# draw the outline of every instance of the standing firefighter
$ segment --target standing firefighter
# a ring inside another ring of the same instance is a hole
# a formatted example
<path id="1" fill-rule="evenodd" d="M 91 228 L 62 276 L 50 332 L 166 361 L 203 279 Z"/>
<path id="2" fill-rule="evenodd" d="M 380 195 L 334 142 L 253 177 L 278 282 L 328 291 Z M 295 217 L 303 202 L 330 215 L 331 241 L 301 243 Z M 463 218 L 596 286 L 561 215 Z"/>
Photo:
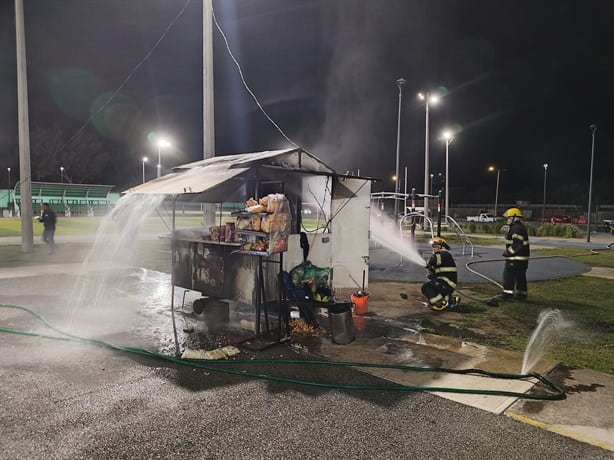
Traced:
<path id="1" fill-rule="evenodd" d="M 423 284 L 421 290 L 423 294 L 427 299 L 433 310 L 443 310 L 447 308 L 454 308 L 459 302 L 459 297 L 452 295 L 456 287 L 457 279 L 457 268 L 453 256 L 449 253 L 450 247 L 444 239 L 440 237 L 435 237 L 431 242 L 433 253 L 427 264 L 428 275 L 429 281 Z"/>
<path id="2" fill-rule="evenodd" d="M 527 298 L 527 281 L 526 274 L 530 253 L 529 239 L 526 227 L 521 221 L 522 213 L 519 208 L 510 208 L 503 214 L 507 219 L 509 226 L 509 230 L 506 236 L 506 248 L 503 254 L 505 258 L 505 263 L 503 275 L 503 299 L 509 299 L 513 297 L 523 300 Z"/>

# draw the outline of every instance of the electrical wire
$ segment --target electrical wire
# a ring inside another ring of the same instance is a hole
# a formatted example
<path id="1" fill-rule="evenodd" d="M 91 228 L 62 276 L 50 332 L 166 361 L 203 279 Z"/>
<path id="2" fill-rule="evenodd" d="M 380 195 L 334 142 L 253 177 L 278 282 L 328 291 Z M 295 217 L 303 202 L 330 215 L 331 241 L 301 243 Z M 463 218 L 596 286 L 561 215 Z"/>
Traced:
<path id="1" fill-rule="evenodd" d="M 216 361 L 214 366 L 201 360 L 187 359 L 163 354 L 136 347 L 118 346 L 101 340 L 84 338 L 64 332 L 47 322 L 41 315 L 30 309 L 16 305 L 0 304 L 0 308 L 14 309 L 22 311 L 34 316 L 46 326 L 60 335 L 50 335 L 4 327 L 0 327 L 0 332 L 16 334 L 53 340 L 71 341 L 108 348 L 117 351 L 135 354 L 154 359 L 159 359 L 178 364 L 185 365 L 210 371 L 281 382 L 325 388 L 352 390 L 417 392 L 439 392 L 513 397 L 536 400 L 561 400 L 566 399 L 566 393 L 556 385 L 537 373 L 519 374 L 500 373 L 487 371 L 479 369 L 465 369 L 427 368 L 389 364 L 378 364 L 358 362 L 344 362 L 313 360 L 285 359 L 232 359 Z M 379 385 L 365 385 L 330 383 L 290 378 L 256 372 L 251 372 L 244 369 L 231 369 L 236 365 L 261 365 L 264 364 L 274 364 L 365 368 L 394 369 L 406 371 L 455 374 L 462 375 L 477 375 L 490 378 L 519 380 L 533 378 L 539 381 L 551 392 L 530 394 L 499 390 L 491 390 L 422 386 L 411 386 L 399 384 Z"/>
<path id="2" fill-rule="evenodd" d="M 64 150 L 69 143 L 75 140 L 80 133 L 89 125 L 96 116 L 110 104 L 132 78 L 135 73 L 148 61 L 154 52 L 165 38 L 169 31 L 174 26 L 184 13 L 192 0 L 186 0 L 184 5 L 171 22 L 166 27 L 160 36 L 141 60 L 138 64 L 136 64 L 120 84 L 110 95 L 105 102 L 98 107 L 89 117 L 85 122 L 64 144 L 59 150 L 60 152 Z"/>
<path id="3" fill-rule="evenodd" d="M 244 87 L 253 99 L 259 109 L 267 119 L 276 129 L 289 143 L 298 148 L 302 148 L 298 144 L 288 137 L 281 128 L 269 115 L 263 107 L 257 97 L 247 83 L 244 76 L 243 71 L 239 63 L 235 57 L 231 49 L 226 36 L 223 31 L 218 22 L 212 5 L 211 7 L 212 17 L 217 29 L 221 35 L 227 50 L 238 71 L 239 75 Z"/>

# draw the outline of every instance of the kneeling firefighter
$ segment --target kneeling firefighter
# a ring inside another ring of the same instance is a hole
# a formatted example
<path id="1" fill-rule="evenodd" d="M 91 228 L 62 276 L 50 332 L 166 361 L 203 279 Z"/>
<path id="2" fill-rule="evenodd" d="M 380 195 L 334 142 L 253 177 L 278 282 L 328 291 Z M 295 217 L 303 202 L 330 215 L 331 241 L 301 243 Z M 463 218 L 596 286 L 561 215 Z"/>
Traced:
<path id="1" fill-rule="evenodd" d="M 421 288 L 422 293 L 427 299 L 433 310 L 443 310 L 447 308 L 454 308 L 459 302 L 461 298 L 452 295 L 456 287 L 457 281 L 457 268 L 453 256 L 448 252 L 450 248 L 445 239 L 436 236 L 431 242 L 433 253 L 427 264 L 428 275 L 429 281 L 423 284 Z"/>

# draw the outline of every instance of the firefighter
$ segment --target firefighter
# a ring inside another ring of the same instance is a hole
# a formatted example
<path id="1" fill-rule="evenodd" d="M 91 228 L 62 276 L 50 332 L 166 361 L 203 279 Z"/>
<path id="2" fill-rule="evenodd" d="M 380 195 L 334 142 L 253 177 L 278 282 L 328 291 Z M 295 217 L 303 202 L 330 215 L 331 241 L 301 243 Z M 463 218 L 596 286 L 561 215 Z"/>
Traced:
<path id="1" fill-rule="evenodd" d="M 522 213 L 519 208 L 510 208 L 503 214 L 507 219 L 509 230 L 506 236 L 506 248 L 503 254 L 505 258 L 505 263 L 503 275 L 503 299 L 510 299 L 514 297 L 521 300 L 527 299 L 527 281 L 526 274 L 530 253 L 529 239 L 526 227 L 521 221 Z"/>
<path id="2" fill-rule="evenodd" d="M 453 308 L 459 304 L 460 298 L 453 295 L 457 281 L 457 268 L 453 256 L 448 252 L 450 248 L 445 239 L 436 236 L 431 242 L 433 253 L 427 264 L 428 275 L 429 281 L 423 284 L 421 288 L 422 293 L 427 298 L 432 310 L 443 310 L 447 308 Z"/>

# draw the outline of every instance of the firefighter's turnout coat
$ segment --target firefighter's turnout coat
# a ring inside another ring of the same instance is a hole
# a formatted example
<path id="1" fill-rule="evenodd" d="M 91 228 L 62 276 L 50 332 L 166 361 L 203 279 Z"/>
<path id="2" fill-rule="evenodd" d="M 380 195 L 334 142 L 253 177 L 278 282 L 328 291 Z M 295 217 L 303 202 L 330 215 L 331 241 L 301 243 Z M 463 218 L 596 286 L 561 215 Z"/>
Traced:
<path id="1" fill-rule="evenodd" d="M 505 253 L 506 260 L 529 260 L 530 254 L 529 237 L 525 225 L 519 220 L 514 220 L 510 225 L 509 230 L 506 236 L 506 255 Z"/>
<path id="2" fill-rule="evenodd" d="M 432 255 L 427 264 L 427 268 L 429 272 L 430 281 L 423 285 L 422 291 L 432 305 L 436 305 L 447 299 L 449 295 L 453 293 L 457 284 L 457 268 L 454 260 L 451 254 L 446 249 L 442 249 Z"/>
<path id="3" fill-rule="evenodd" d="M 527 297 L 527 284 L 526 273 L 530 256 L 530 250 L 528 233 L 524 224 L 519 220 L 514 219 L 510 224 L 509 230 L 506 236 L 506 248 L 503 254 L 505 258 L 505 264 L 503 276 L 503 297 L 510 297 L 514 295 L 519 298 L 524 299 Z"/>

